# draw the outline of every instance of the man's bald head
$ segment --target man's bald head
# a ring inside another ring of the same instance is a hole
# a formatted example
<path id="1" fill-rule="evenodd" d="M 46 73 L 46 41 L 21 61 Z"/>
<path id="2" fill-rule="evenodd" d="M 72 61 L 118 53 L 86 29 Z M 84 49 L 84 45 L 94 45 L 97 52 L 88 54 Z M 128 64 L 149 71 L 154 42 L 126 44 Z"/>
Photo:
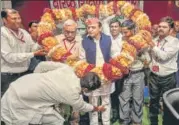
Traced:
<path id="1" fill-rule="evenodd" d="M 64 29 L 67 30 L 65 29 L 69 30 L 73 29 L 77 29 L 77 24 L 74 20 L 70 19 L 69 19 L 65 21 L 63 25 L 63 29 Z"/>
<path id="2" fill-rule="evenodd" d="M 7 9 L 3 9 L 1 12 L 1 18 L 7 18 L 8 16 L 8 14 L 14 14 L 19 13 L 17 10 L 13 9 L 6 8 Z"/>
<path id="3" fill-rule="evenodd" d="M 77 23 L 73 20 L 71 19 L 69 19 L 65 21 L 63 25 L 63 32 L 65 36 L 65 39 L 70 42 L 73 41 L 74 41 L 74 40 L 76 36 L 77 27 Z"/>

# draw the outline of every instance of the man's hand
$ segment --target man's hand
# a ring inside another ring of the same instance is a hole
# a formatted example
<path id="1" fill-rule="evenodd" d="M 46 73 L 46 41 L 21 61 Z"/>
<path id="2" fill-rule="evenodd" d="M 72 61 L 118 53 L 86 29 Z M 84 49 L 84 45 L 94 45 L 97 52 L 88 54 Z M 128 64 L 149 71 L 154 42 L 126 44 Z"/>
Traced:
<path id="1" fill-rule="evenodd" d="M 93 111 L 102 112 L 106 110 L 104 106 L 102 105 L 100 106 L 94 106 L 94 107 Z"/>
<path id="2" fill-rule="evenodd" d="M 142 35 L 145 40 L 146 42 L 147 40 L 147 42 L 151 47 L 152 49 L 155 45 L 156 44 L 152 41 L 152 37 L 145 33 L 142 33 Z"/>
<path id="3" fill-rule="evenodd" d="M 149 43 L 152 41 L 152 36 L 147 34 L 148 33 L 142 32 L 144 33 L 141 33 L 143 37 L 145 40 L 146 41 Z"/>
<path id="4" fill-rule="evenodd" d="M 39 50 L 35 52 L 34 51 L 34 56 L 43 56 L 47 54 L 46 50 L 42 49 Z"/>
<path id="5" fill-rule="evenodd" d="M 106 110 L 105 106 L 101 105 L 102 106 L 98 106 L 98 112 L 102 112 Z"/>
<path id="6" fill-rule="evenodd" d="M 155 45 L 155 43 L 153 41 L 148 44 L 151 46 L 152 49 Z"/>

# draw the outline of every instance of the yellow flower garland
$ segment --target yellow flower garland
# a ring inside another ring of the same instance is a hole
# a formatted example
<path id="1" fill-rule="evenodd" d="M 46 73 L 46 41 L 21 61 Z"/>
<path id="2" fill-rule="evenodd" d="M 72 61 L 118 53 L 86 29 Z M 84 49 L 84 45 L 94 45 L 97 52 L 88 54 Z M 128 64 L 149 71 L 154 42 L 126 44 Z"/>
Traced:
<path id="1" fill-rule="evenodd" d="M 57 45 L 57 41 L 56 39 L 52 34 L 53 31 L 56 27 L 55 22 L 56 20 L 60 22 L 69 19 L 73 18 L 76 19 L 84 18 L 85 15 L 95 15 L 97 10 L 98 10 L 99 15 L 104 16 L 108 16 L 114 14 L 115 12 L 113 5 L 116 4 L 117 8 L 121 10 L 121 14 L 125 16 L 127 18 L 133 20 L 136 24 L 138 29 L 138 33 L 130 38 L 130 42 L 124 42 L 121 54 L 115 57 L 110 60 L 110 64 L 104 64 L 104 65 L 100 67 L 96 67 L 93 65 L 83 61 L 71 60 L 66 57 L 66 59 L 65 63 L 74 67 L 75 69 L 75 73 L 76 73 L 78 77 L 83 77 L 87 72 L 92 71 L 90 72 L 95 72 L 100 76 L 101 80 L 105 81 L 109 81 L 114 80 L 121 77 L 123 75 L 121 74 L 126 74 L 128 73 L 128 69 L 130 65 L 134 60 L 137 52 L 137 50 L 142 49 L 149 46 L 149 44 L 143 37 L 142 33 L 146 32 L 150 38 L 152 36 L 148 30 L 151 28 L 151 23 L 147 15 L 133 6 L 131 3 L 124 1 L 118 1 L 116 2 L 111 2 L 106 5 L 101 4 L 98 9 L 96 6 L 91 6 L 87 4 L 85 4 L 79 8 L 75 9 L 66 9 L 68 8 L 62 9 L 45 9 L 38 28 L 39 42 L 41 45 L 50 49 Z M 58 48 L 52 55 L 51 53 L 52 60 L 54 60 L 61 59 L 65 54 L 65 50 L 62 48 Z"/>

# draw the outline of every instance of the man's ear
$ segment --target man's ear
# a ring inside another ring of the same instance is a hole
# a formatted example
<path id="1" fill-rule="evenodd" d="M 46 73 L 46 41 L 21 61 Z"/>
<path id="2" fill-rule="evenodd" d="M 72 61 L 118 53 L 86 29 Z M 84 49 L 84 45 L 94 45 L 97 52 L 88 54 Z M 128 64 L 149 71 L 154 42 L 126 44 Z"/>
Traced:
<path id="1" fill-rule="evenodd" d="M 102 32 L 102 25 L 100 28 L 100 32 Z"/>
<path id="2" fill-rule="evenodd" d="M 133 36 L 136 32 L 136 31 L 137 30 L 133 29 L 131 31 Z"/>
<path id="3" fill-rule="evenodd" d="M 2 18 L 2 20 L 5 26 L 6 23 L 7 25 L 7 19 L 6 18 Z"/>
<path id="4" fill-rule="evenodd" d="M 31 28 L 28 28 L 28 30 L 31 34 L 32 29 L 31 31 Z"/>
<path id="5" fill-rule="evenodd" d="M 88 92 L 88 89 L 86 88 L 82 88 L 83 93 L 84 92 Z"/>
<path id="6" fill-rule="evenodd" d="M 173 32 L 174 28 L 170 28 L 169 31 L 170 34 Z"/>

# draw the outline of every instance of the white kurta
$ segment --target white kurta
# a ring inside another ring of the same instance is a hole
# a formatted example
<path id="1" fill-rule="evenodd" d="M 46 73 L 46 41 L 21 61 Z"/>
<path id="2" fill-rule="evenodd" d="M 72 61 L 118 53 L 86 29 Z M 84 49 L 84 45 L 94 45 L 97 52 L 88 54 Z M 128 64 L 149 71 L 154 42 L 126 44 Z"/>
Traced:
<path id="1" fill-rule="evenodd" d="M 29 33 L 23 29 L 19 29 L 19 34 L 17 35 L 11 30 L 4 26 L 2 27 L 1 28 L 1 72 L 6 73 L 21 73 L 27 71 L 29 67 L 30 61 L 30 59 L 34 57 L 33 51 L 35 51 L 41 47 L 36 43 L 34 43 Z M 22 38 L 24 41 L 19 40 L 18 37 Z"/>
<path id="2" fill-rule="evenodd" d="M 109 84 L 102 83 L 101 87 L 100 88 L 95 90 L 91 92 L 86 94 L 86 95 L 91 96 L 95 96 L 108 95 L 114 92 L 115 91 L 115 87 L 113 83 L 109 83 Z M 101 50 L 99 42 L 99 40 L 95 40 L 94 38 L 94 42 L 96 43 L 96 67 L 101 66 L 99 67 L 103 66 L 104 62 L 104 60 Z M 85 59 L 85 51 L 82 47 L 81 49 L 80 58 L 83 59 Z"/>
<path id="3" fill-rule="evenodd" d="M 11 84 L 9 89 L 7 91 L 2 98 L 1 103 L 1 112 L 2 120 L 11 125 L 27 125 L 30 123 L 37 124 L 41 123 L 41 119 L 44 113 L 45 114 L 54 114 L 55 112 L 52 107 L 53 105 L 61 103 L 71 105 L 75 110 L 87 112 L 93 110 L 93 106 L 92 105 L 87 103 L 81 98 L 80 94 L 81 90 L 80 81 L 74 73 L 73 69 L 68 66 L 64 64 L 61 64 L 60 68 L 57 69 L 46 73 L 36 73 L 27 75 L 20 78 Z M 63 118 L 58 114 L 56 114 L 58 118 L 63 120 Z"/>

